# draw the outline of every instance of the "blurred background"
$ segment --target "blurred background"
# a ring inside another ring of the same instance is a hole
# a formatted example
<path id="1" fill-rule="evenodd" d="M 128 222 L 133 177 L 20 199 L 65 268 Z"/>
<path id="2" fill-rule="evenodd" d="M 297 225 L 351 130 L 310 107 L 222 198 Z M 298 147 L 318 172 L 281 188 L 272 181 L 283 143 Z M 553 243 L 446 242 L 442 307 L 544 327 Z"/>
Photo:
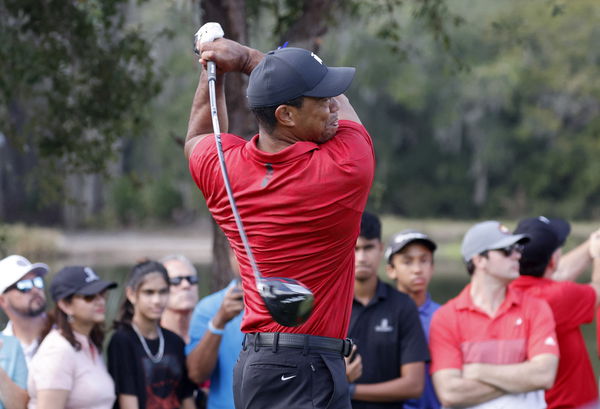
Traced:
<path id="1" fill-rule="evenodd" d="M 223 243 L 190 176 L 182 151 L 191 103 L 201 69 L 192 50 L 192 35 L 204 21 L 219 21 L 228 37 L 267 52 L 286 42 L 316 51 L 328 65 L 354 65 L 358 71 L 348 95 L 374 140 L 378 164 L 367 209 L 384 216 L 384 238 L 404 228 L 421 228 L 439 242 L 432 294 L 441 303 L 456 295 L 468 280 L 458 252 L 462 235 L 475 220 L 500 219 L 512 228 L 520 217 L 540 215 L 565 218 L 574 224 L 567 250 L 582 242 L 600 223 L 600 24 L 600 3 L 594 0 L 475 1 L 471 0 L 202 0 L 0 0 L 0 257 L 15 253 L 50 264 L 54 272 L 66 264 L 91 264 L 102 276 L 121 282 L 131 266 L 141 257 L 157 258 L 170 253 L 182 253 L 200 268 L 202 296 L 223 286 L 229 279 Z M 245 111 L 245 78 L 227 75 L 231 130 L 250 138 L 257 128 Z M 599 374 L 594 327 L 585 328 L 589 352 Z M 109 301 L 114 312 L 121 294 L 116 290 Z"/>

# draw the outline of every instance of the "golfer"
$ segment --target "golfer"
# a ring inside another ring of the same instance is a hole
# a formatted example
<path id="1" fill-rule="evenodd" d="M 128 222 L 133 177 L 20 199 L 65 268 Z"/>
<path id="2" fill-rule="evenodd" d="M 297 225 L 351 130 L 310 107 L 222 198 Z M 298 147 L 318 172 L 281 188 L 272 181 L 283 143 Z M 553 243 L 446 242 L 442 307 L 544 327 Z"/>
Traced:
<path id="1" fill-rule="evenodd" d="M 202 71 L 192 107 L 185 149 L 193 179 L 201 190 L 211 213 L 228 238 L 239 260 L 243 285 L 245 309 L 241 327 L 246 336 L 234 374 L 234 397 L 236 408 L 350 408 L 343 356 L 350 352 L 350 342 L 345 339 L 351 312 L 353 293 L 354 249 L 361 219 L 374 174 L 374 153 L 371 139 L 344 93 L 354 77 L 354 67 L 330 68 L 313 52 L 297 48 L 283 48 L 265 54 L 222 37 L 214 42 L 196 43 L 203 66 L 213 60 L 217 67 L 217 104 L 224 156 L 236 201 L 258 266 L 264 277 L 283 277 L 297 280 L 313 292 L 315 300 L 312 316 L 298 327 L 285 327 L 275 322 L 269 314 L 256 288 L 252 271 L 233 217 L 222 178 L 213 137 L 206 70 Z M 250 75 L 246 101 L 258 122 L 259 132 L 249 141 L 229 133 L 223 82 L 227 72 L 240 72 Z"/>

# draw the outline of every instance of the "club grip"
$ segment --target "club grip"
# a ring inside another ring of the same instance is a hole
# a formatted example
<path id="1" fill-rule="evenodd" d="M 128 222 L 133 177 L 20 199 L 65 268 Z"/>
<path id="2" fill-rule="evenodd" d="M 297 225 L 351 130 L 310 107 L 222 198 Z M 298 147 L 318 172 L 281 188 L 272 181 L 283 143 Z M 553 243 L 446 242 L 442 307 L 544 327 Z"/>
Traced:
<path id="1" fill-rule="evenodd" d="M 208 79 L 209 83 L 211 81 L 215 81 L 216 83 L 216 66 L 215 62 L 211 61 L 208 61 L 207 65 Z"/>

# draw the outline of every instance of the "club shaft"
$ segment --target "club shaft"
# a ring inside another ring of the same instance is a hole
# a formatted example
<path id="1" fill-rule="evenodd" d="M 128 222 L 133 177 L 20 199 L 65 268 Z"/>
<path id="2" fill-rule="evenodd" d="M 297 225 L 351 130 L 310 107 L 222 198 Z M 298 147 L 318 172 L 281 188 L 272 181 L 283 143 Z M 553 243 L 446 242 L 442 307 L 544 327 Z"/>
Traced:
<path id="1" fill-rule="evenodd" d="M 236 205 L 227 171 L 222 145 L 220 127 L 218 116 L 216 98 L 216 65 L 213 61 L 209 61 L 207 65 L 210 106 L 213 129 L 219 162 L 226 190 L 236 224 L 248 258 L 256 280 L 257 281 L 262 278 L 253 255 L 253 253 L 246 235 L 242 220 Z"/>

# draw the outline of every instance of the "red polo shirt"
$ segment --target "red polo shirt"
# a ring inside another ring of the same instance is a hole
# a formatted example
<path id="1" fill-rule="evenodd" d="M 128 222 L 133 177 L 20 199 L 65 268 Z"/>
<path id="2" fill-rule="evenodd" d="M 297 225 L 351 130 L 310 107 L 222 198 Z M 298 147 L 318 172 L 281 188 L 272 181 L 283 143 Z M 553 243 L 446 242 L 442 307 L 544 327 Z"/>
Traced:
<path id="1" fill-rule="evenodd" d="M 439 308 L 433 317 L 430 329 L 430 347 L 432 358 L 431 373 L 448 368 L 462 369 L 463 365 L 471 363 L 504 364 L 520 363 L 529 360 L 537 355 L 548 353 L 559 355 L 556 339 L 554 320 L 550 308 L 546 302 L 526 295 L 509 287 L 504 301 L 493 318 L 481 310 L 472 302 L 469 283 L 458 296 Z"/>
<path id="2" fill-rule="evenodd" d="M 556 324 L 556 332 L 561 355 L 554 386 L 546 392 L 546 400 L 549 409 L 558 408 L 575 408 L 599 398 L 594 374 L 580 326 L 593 321 L 596 298 L 596 292 L 588 285 L 528 276 L 522 276 L 511 283 L 511 287 L 521 290 L 530 295 L 546 300 L 553 313 Z"/>
<path id="3" fill-rule="evenodd" d="M 238 257 L 244 289 L 245 311 L 242 326 L 243 332 L 292 332 L 342 338 L 346 336 L 351 310 L 353 294 L 354 248 L 359 231 L 361 215 L 364 209 L 374 174 L 374 153 L 371 138 L 363 126 L 351 121 L 340 121 L 337 134 L 326 143 L 298 142 L 277 153 L 272 154 L 260 151 L 256 145 L 258 135 L 248 142 L 232 134 L 222 134 L 224 155 L 235 198 L 259 269 L 264 277 L 285 277 L 297 279 L 311 290 L 316 298 L 313 313 L 307 322 L 297 327 L 283 327 L 272 320 L 255 287 L 254 278 L 239 236 L 224 187 L 213 136 L 206 137 L 196 145 L 190 157 L 190 170 L 193 178 L 205 197 L 209 210 L 228 238 Z"/>

